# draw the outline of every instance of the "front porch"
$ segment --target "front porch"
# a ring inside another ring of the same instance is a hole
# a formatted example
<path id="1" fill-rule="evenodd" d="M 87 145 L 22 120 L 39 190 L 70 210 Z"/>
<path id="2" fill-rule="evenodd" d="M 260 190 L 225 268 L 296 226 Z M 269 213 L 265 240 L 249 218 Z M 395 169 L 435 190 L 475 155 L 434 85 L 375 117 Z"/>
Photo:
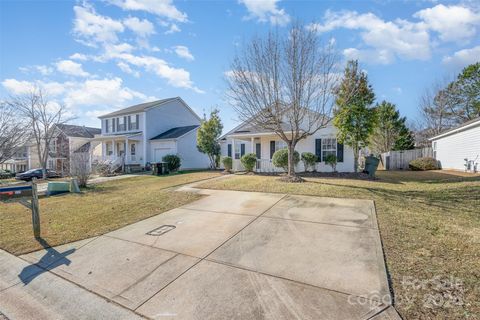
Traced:
<path id="1" fill-rule="evenodd" d="M 228 147 L 228 156 L 232 157 L 233 162 L 232 165 L 232 170 L 236 172 L 245 170 L 240 160 L 243 155 L 247 153 L 254 153 L 257 158 L 257 162 L 254 171 L 261 173 L 275 173 L 284 172 L 284 168 L 275 167 L 271 160 L 274 153 L 279 150 L 286 147 L 286 143 L 276 135 L 271 133 L 267 133 L 263 134 L 258 134 L 252 135 L 248 134 L 242 135 L 232 135 L 227 139 Z M 296 165 L 296 170 L 303 170 L 303 164 Z"/>
<path id="2" fill-rule="evenodd" d="M 100 155 L 94 156 L 94 160 L 104 162 L 108 162 L 122 167 L 122 171 L 128 171 L 128 169 L 134 167 L 143 168 L 145 165 L 146 154 L 145 156 L 145 149 L 143 145 L 143 135 L 139 134 L 132 135 L 122 135 L 100 136 L 95 137 L 95 140 L 100 141 L 102 146 L 102 154 Z"/>

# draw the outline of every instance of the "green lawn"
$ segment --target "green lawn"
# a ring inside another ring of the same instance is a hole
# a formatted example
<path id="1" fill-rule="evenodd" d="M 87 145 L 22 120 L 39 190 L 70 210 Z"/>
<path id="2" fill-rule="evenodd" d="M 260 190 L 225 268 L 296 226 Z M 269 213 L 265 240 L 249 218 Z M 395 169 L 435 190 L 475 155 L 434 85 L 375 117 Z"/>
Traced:
<path id="1" fill-rule="evenodd" d="M 373 199 L 376 206 L 378 221 L 389 273 L 393 287 L 396 308 L 405 319 L 479 319 L 480 311 L 480 176 L 471 176 L 461 173 L 437 171 L 423 172 L 398 171 L 394 172 L 380 171 L 376 181 L 365 180 L 330 178 L 307 178 L 305 183 L 287 183 L 279 181 L 278 177 L 253 175 L 238 175 L 228 179 L 215 180 L 201 186 L 206 188 L 285 193 L 337 197 Z M 447 288 L 435 285 L 442 280 L 459 280 L 459 284 L 453 288 Z M 437 298 L 437 306 L 428 297 Z M 461 297 L 461 302 L 455 301 L 452 297 Z M 411 284 L 413 280 L 417 281 L 415 285 Z"/>
<path id="2" fill-rule="evenodd" d="M 218 176 L 218 172 L 193 172 L 163 176 L 142 176 L 116 180 L 96 185 L 87 189 L 81 194 L 69 194 L 52 197 L 47 197 L 39 199 L 42 238 L 51 246 L 62 244 L 102 234 L 140 220 L 172 209 L 198 199 L 198 195 L 182 192 L 177 192 L 167 189 L 171 187 Z M 17 255 L 43 248 L 33 237 L 30 211 L 18 203 L 0 203 L 0 248 Z"/>

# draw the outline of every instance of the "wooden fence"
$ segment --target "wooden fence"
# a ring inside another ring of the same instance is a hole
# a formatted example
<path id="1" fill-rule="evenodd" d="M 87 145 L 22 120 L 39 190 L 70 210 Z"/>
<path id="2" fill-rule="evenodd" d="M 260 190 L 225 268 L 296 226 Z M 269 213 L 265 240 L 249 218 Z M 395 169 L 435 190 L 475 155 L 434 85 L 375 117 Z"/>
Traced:
<path id="1" fill-rule="evenodd" d="M 426 147 L 428 148 L 423 148 L 410 150 L 394 151 L 387 152 L 382 154 L 381 157 L 382 163 L 385 170 L 404 170 L 409 168 L 408 166 L 409 162 L 415 159 L 423 157 L 433 157 L 433 151 L 431 147 Z"/>

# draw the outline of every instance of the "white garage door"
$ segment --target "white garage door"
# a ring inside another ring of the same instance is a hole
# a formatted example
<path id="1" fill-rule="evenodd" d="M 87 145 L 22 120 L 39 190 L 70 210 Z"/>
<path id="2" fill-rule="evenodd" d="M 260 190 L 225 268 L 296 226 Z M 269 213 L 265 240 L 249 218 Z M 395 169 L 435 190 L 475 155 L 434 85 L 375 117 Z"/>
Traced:
<path id="1" fill-rule="evenodd" d="M 168 154 L 174 154 L 173 148 L 163 147 L 165 148 L 155 148 L 154 151 L 154 161 L 157 162 L 161 162 L 163 157 Z"/>

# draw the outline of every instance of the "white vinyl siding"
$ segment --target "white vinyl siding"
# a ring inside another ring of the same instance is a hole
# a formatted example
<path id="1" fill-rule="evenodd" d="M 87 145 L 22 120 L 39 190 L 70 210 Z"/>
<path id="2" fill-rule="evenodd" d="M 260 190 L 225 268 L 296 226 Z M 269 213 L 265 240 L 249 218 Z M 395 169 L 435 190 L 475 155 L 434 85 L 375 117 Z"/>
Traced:
<path id="1" fill-rule="evenodd" d="M 435 139 L 432 143 L 434 154 L 443 169 L 465 170 L 465 159 L 472 160 L 476 160 L 477 163 L 480 163 L 480 122 L 477 126 L 471 127 L 461 131 Z M 476 167 L 479 168 L 480 164 Z"/>

